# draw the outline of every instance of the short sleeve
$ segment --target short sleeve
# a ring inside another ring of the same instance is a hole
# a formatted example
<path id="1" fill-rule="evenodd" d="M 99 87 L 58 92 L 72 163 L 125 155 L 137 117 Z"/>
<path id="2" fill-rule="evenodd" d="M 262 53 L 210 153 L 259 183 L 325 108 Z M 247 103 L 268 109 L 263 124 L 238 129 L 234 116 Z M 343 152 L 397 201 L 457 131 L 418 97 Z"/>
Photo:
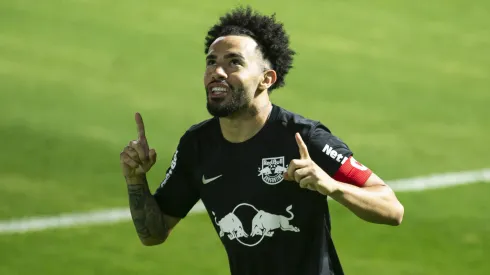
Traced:
<path id="1" fill-rule="evenodd" d="M 335 136 L 324 126 L 322 124 L 318 124 L 311 132 L 308 144 L 308 149 L 312 160 L 324 170 L 328 174 L 333 177 L 339 169 L 343 163 L 345 163 L 353 153 L 349 148 L 342 140 Z"/>
<path id="2" fill-rule="evenodd" d="M 188 131 L 180 140 L 175 152 L 174 153 L 170 165 L 167 170 L 165 178 L 155 192 L 154 196 L 162 212 L 168 215 L 180 218 L 184 218 L 189 212 L 199 199 L 199 191 L 193 181 L 193 161 L 195 158 L 195 150 Z"/>
<path id="3" fill-rule="evenodd" d="M 352 184 L 358 186 L 362 186 L 372 174 L 371 170 L 354 159 L 353 153 L 345 143 L 339 138 L 333 135 L 326 127 L 319 123 L 312 131 L 308 144 L 308 150 L 313 161 L 319 166 L 329 175 L 336 180 L 342 182 Z"/>

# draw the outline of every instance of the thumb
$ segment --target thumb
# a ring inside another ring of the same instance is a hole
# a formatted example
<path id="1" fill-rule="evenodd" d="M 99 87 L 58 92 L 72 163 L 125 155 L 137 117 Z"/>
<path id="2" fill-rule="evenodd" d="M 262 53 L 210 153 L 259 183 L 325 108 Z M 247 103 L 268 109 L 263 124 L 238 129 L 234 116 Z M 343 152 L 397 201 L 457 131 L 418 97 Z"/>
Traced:
<path id="1" fill-rule="evenodd" d="M 302 139 L 300 134 L 298 133 L 296 133 L 295 136 L 299 149 L 300 154 L 300 158 L 303 159 L 308 159 L 310 158 L 308 150 L 306 145 Z"/>
<path id="2" fill-rule="evenodd" d="M 150 151 L 149 149 L 149 158 L 151 162 L 151 164 L 152 164 L 156 163 L 157 155 L 155 149 L 151 149 Z"/>

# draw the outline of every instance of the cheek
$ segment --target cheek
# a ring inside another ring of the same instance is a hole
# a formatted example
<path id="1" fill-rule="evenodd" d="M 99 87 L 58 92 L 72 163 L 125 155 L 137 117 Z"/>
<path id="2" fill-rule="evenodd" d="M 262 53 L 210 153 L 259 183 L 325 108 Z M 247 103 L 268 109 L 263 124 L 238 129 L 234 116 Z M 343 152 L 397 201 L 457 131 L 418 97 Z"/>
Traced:
<path id="1" fill-rule="evenodd" d="M 205 81 L 211 79 L 212 74 L 210 70 L 208 69 L 207 69 L 204 71 L 203 78 Z"/>
<path id="2" fill-rule="evenodd" d="M 251 88 L 256 85 L 257 81 L 256 77 L 252 74 L 250 72 L 244 71 L 240 71 L 242 72 L 236 72 L 232 74 L 229 75 L 229 79 L 230 83 L 240 84 L 239 85 L 245 88 Z"/>

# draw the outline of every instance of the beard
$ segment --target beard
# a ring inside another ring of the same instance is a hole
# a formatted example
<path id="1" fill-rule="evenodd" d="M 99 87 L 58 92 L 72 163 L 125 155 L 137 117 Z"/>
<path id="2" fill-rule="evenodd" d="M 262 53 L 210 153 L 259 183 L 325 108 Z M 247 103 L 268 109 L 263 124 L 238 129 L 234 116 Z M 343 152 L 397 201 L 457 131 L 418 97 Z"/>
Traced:
<path id="1" fill-rule="evenodd" d="M 244 89 L 234 88 L 229 84 L 231 92 L 225 98 L 217 99 L 213 99 L 208 97 L 208 91 L 206 90 L 207 109 L 210 115 L 217 117 L 226 117 L 238 112 L 245 110 L 248 106 L 250 100 L 249 100 Z"/>

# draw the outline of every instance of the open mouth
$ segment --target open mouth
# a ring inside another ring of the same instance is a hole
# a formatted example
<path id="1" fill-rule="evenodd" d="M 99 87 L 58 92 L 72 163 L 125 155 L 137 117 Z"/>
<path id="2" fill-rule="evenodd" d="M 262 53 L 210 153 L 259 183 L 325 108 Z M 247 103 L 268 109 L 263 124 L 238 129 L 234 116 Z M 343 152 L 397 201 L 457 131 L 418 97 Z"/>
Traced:
<path id="1" fill-rule="evenodd" d="M 226 86 L 228 85 L 220 84 L 211 84 L 208 89 L 208 93 L 210 98 L 213 99 L 221 99 L 225 97 L 228 93 L 230 89 Z"/>

